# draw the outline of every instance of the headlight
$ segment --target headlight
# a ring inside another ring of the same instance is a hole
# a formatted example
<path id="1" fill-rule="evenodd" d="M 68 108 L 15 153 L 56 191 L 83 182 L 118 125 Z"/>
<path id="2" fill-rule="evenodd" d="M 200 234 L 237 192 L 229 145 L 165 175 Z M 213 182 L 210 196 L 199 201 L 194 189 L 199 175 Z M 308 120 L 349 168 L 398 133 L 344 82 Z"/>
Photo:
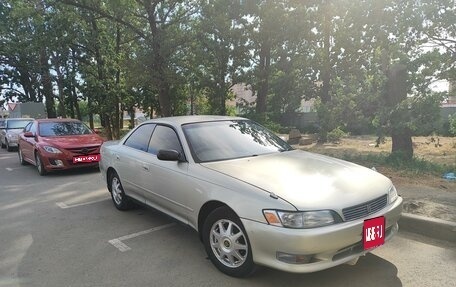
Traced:
<path id="1" fill-rule="evenodd" d="M 7 134 L 7 137 L 12 140 L 17 140 L 18 139 L 18 135 L 16 134 Z"/>
<path id="2" fill-rule="evenodd" d="M 389 190 L 388 193 L 389 203 L 392 203 L 393 202 L 398 198 L 398 194 L 396 189 L 394 185 L 392 185 Z"/>
<path id="3" fill-rule="evenodd" d="M 62 152 L 58 149 L 51 146 L 44 146 L 43 148 L 46 152 L 51 153 L 60 153 Z"/>
<path id="4" fill-rule="evenodd" d="M 292 212 L 271 210 L 264 210 L 263 213 L 265 217 L 269 224 L 277 226 L 281 226 L 289 228 L 312 228 L 324 226 L 333 224 L 336 222 L 332 212 L 328 210 L 318 211 Z"/>

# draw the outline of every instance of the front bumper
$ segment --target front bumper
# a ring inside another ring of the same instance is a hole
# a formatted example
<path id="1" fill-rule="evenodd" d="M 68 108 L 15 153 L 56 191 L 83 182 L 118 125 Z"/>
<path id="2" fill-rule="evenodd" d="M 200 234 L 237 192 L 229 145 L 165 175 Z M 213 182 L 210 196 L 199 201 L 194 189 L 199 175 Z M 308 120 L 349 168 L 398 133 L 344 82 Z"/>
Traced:
<path id="1" fill-rule="evenodd" d="M 307 229 L 293 229 L 278 227 L 244 219 L 241 219 L 246 230 L 252 247 L 253 259 L 255 263 L 284 271 L 298 273 L 306 273 L 322 270 L 355 260 L 359 257 L 373 250 L 363 250 L 362 237 L 364 220 L 369 218 L 356 220 L 319 228 Z M 385 242 L 391 239 L 398 231 L 398 223 L 402 210 L 402 198 L 399 196 L 395 202 L 369 217 L 373 218 L 381 216 L 385 216 L 386 222 L 386 233 Z M 298 264 L 286 263 L 277 259 L 278 252 L 283 253 L 309 257 L 310 259 L 308 263 L 302 263 Z"/>
<path id="2" fill-rule="evenodd" d="M 73 163 L 73 156 L 78 156 L 81 154 L 76 154 L 65 151 L 61 153 L 57 154 L 49 153 L 41 150 L 41 158 L 46 170 L 48 171 L 59 170 L 66 170 L 71 169 L 86 168 L 99 166 L 99 162 L 96 161 L 92 162 L 85 162 Z M 93 154 L 99 154 L 99 150 L 95 150 Z"/>
<path id="3" fill-rule="evenodd" d="M 16 137 L 17 138 L 11 137 L 7 137 L 8 145 L 9 147 L 16 148 L 18 147 L 18 138 Z"/>

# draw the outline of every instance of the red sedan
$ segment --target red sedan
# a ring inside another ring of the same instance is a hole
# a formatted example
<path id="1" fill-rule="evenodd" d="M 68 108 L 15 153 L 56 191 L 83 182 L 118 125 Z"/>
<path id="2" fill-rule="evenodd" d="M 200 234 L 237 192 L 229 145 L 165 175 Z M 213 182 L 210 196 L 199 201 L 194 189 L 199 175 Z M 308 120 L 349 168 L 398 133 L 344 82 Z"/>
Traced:
<path id="1" fill-rule="evenodd" d="M 72 169 L 72 168 L 97 167 L 100 160 L 100 147 L 103 142 L 102 138 L 94 132 L 81 121 L 73 119 L 38 119 L 31 122 L 24 128 L 24 132 L 20 135 L 18 152 L 20 163 L 24 165 L 28 163 L 35 165 L 40 175 L 44 175 L 50 171 Z"/>

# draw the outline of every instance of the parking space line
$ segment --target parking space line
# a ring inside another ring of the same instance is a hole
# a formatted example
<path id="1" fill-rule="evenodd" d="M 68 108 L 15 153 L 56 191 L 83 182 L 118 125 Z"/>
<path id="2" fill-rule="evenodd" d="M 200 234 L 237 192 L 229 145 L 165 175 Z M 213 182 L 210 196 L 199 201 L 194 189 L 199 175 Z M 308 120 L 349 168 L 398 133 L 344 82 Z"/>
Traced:
<path id="1" fill-rule="evenodd" d="M 85 206 L 83 205 L 88 205 L 101 202 L 104 201 L 111 199 L 109 198 L 105 198 L 103 199 L 87 202 L 77 204 L 69 205 L 68 205 L 63 202 L 56 202 L 56 205 L 60 207 L 62 209 L 66 209 L 76 207 Z"/>
<path id="2" fill-rule="evenodd" d="M 12 168 L 9 167 L 5 168 L 5 169 L 10 172 L 14 170 L 23 169 L 28 167 L 20 167 Z"/>
<path id="3" fill-rule="evenodd" d="M 171 223 L 169 224 L 163 225 L 149 229 L 135 233 L 127 235 L 117 238 L 110 240 L 108 242 L 119 250 L 119 251 L 124 252 L 132 249 L 123 242 L 123 241 L 147 234 L 157 231 L 172 227 L 173 226 L 177 224 L 175 223 Z"/>

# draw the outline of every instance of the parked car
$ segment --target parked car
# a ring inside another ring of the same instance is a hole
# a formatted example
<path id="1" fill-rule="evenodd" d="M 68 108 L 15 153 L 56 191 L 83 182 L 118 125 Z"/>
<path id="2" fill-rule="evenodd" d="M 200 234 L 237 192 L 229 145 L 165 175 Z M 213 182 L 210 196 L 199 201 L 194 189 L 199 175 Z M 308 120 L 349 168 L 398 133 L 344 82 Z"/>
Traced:
<path id="1" fill-rule="evenodd" d="M 370 169 L 345 161 L 294 149 L 280 138 L 255 122 L 242 118 L 210 116 L 188 116 L 155 119 L 144 122 L 119 141 L 102 144 L 100 168 L 116 209 L 123 210 L 130 208 L 133 201 L 141 202 L 163 212 L 192 227 L 197 231 L 213 264 L 221 271 L 232 276 L 246 276 L 252 273 L 259 264 L 284 271 L 301 273 L 321 270 L 345 263 L 355 264 L 358 258 L 389 240 L 398 230 L 398 222 L 402 209 L 402 201 L 390 179 Z"/>
<path id="2" fill-rule="evenodd" d="M 7 151 L 11 151 L 15 148 L 17 148 L 18 142 L 18 136 L 23 130 L 26 125 L 30 122 L 34 120 L 33 118 L 8 118 L 4 120 L 4 127 L 0 129 L 0 137 L 1 149 L 6 147 Z"/>
<path id="3" fill-rule="evenodd" d="M 36 166 L 40 175 L 44 175 L 51 171 L 71 169 L 76 168 L 97 167 L 100 160 L 100 147 L 103 142 L 102 138 L 88 127 L 81 121 L 74 119 L 37 119 L 26 126 L 23 133 L 19 136 L 19 143 L 18 154 L 20 163 L 23 164 L 29 163 Z"/>

